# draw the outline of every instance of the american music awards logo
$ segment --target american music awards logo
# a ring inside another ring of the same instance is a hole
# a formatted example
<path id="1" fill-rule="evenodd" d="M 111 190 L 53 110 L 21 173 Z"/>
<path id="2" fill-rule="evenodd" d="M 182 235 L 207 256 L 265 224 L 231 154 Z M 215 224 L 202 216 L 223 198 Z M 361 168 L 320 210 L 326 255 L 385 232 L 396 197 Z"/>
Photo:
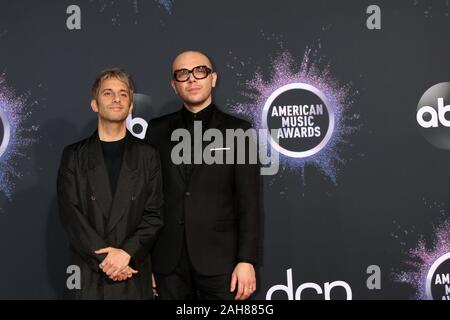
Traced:
<path id="1" fill-rule="evenodd" d="M 437 259 L 432 265 L 427 275 L 426 282 L 426 295 L 428 299 L 433 300 L 450 300 L 450 251 Z"/>
<path id="2" fill-rule="evenodd" d="M 268 99 L 263 109 L 262 122 L 262 128 L 270 130 L 277 130 L 276 140 L 269 136 L 271 145 L 281 153 L 287 156 L 297 158 L 305 158 L 313 155 L 321 151 L 328 143 L 333 133 L 334 127 L 334 113 L 325 95 L 318 89 L 310 85 L 302 83 L 290 83 L 276 90 Z"/>
<path id="3" fill-rule="evenodd" d="M 26 158 L 28 148 L 39 139 L 36 136 L 39 127 L 36 125 L 29 125 L 28 121 L 34 112 L 32 110 L 33 104 L 28 103 L 28 98 L 26 95 L 20 96 L 16 96 L 12 89 L 6 85 L 6 81 L 4 75 L 0 75 L 0 192 L 4 194 L 8 199 L 12 198 L 13 192 L 15 187 L 16 179 L 22 177 L 22 173 L 19 167 L 20 159 Z"/>
<path id="4" fill-rule="evenodd" d="M 246 87 L 243 95 L 247 97 L 248 102 L 242 103 L 236 103 L 231 106 L 233 112 L 250 120 L 257 129 L 268 129 L 271 133 L 266 142 L 280 153 L 280 164 L 283 169 L 301 173 L 303 177 L 306 164 L 314 166 L 336 184 L 338 166 L 345 164 L 346 160 L 342 154 L 342 147 L 349 144 L 350 136 L 358 130 L 358 124 L 359 114 L 352 112 L 353 97 L 355 94 L 349 85 L 342 85 L 332 76 L 328 66 L 320 67 L 318 53 L 307 48 L 299 69 L 295 69 L 296 63 L 289 52 L 284 52 L 273 60 L 271 67 L 271 79 L 265 80 L 260 69 L 251 80 L 246 81 Z"/>
<path id="5" fill-rule="evenodd" d="M 0 109 L 0 159 L 5 152 L 6 152 L 10 139 L 10 127 L 8 119 L 6 114 L 3 109 Z"/>
<path id="6" fill-rule="evenodd" d="M 403 271 L 394 273 L 393 277 L 396 282 L 404 283 L 414 287 L 416 291 L 415 298 L 419 300 L 450 300 L 450 219 L 448 219 L 435 228 L 432 242 L 427 243 L 422 235 L 415 247 L 408 251 L 408 257 L 405 262 L 407 271 Z"/>

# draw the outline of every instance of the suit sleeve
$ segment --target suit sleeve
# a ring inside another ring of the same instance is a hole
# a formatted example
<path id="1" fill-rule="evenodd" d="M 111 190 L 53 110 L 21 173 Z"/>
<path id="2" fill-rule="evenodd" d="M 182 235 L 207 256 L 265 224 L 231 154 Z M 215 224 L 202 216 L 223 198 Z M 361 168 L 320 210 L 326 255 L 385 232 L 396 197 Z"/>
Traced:
<path id="1" fill-rule="evenodd" d="M 163 225 L 161 213 L 163 202 L 161 165 L 159 155 L 155 150 L 150 164 L 151 168 L 150 179 L 146 182 L 150 189 L 147 197 L 142 219 L 133 235 L 125 240 L 121 247 L 125 251 L 132 257 L 132 263 L 133 261 L 135 266 L 140 264 L 150 252 L 159 230 Z"/>
<path id="2" fill-rule="evenodd" d="M 238 262 L 248 262 L 254 264 L 258 263 L 259 240 L 260 226 L 260 169 L 258 163 L 249 163 L 249 152 L 257 150 L 256 137 L 255 140 L 251 138 L 246 140 L 246 159 L 245 164 L 235 164 L 235 202 L 238 216 L 239 224 L 238 253 Z M 243 129 L 248 130 L 250 126 Z"/>
<path id="3" fill-rule="evenodd" d="M 82 211 L 80 204 L 80 191 L 77 185 L 75 175 L 76 166 L 75 157 L 75 153 L 69 149 L 65 147 L 62 157 L 57 180 L 57 190 L 59 210 L 61 221 L 68 237 L 69 242 L 76 252 L 80 255 L 93 271 L 100 272 L 98 265 L 102 262 L 105 255 L 96 255 L 94 251 L 108 246 L 91 225 Z"/>

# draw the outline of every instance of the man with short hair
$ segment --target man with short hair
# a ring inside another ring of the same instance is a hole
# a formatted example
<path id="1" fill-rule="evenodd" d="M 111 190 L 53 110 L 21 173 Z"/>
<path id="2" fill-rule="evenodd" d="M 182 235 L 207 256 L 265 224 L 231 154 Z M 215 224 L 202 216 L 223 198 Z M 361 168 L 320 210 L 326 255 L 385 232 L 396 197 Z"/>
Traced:
<path id="1" fill-rule="evenodd" d="M 177 56 L 172 65 L 173 78 L 171 82 L 173 89 L 183 102 L 182 110 L 151 121 L 145 139 L 157 148 L 161 155 L 164 193 L 165 197 L 164 213 L 165 225 L 156 242 L 152 253 L 156 289 L 161 299 L 201 299 L 240 300 L 247 299 L 256 289 L 255 265 L 258 259 L 260 200 L 259 165 L 250 163 L 240 164 L 200 164 L 193 162 L 194 150 L 187 156 L 190 160 L 179 165 L 175 164 L 171 156 L 175 144 L 172 140 L 172 133 L 179 129 L 187 130 L 190 134 L 192 148 L 199 144 L 194 141 L 194 131 L 199 122 L 204 130 L 211 129 L 218 129 L 225 136 L 226 129 L 250 129 L 249 123 L 220 111 L 212 101 L 212 90 L 216 85 L 217 77 L 207 56 L 197 51 L 186 51 Z M 226 147 L 211 152 L 219 152 L 225 159 L 229 152 L 235 152 Z"/>
<path id="2" fill-rule="evenodd" d="M 68 146 L 64 149 L 58 174 L 57 189 L 61 221 L 67 234 L 70 245 L 70 264 L 79 267 L 81 288 L 66 288 L 64 297 L 78 299 L 152 299 L 150 251 L 157 233 L 162 226 L 161 214 L 162 197 L 161 167 L 158 153 L 155 149 L 134 137 L 126 129 L 126 119 L 132 109 L 133 83 L 129 76 L 119 69 L 106 69 L 98 76 L 93 85 L 91 107 L 98 115 L 98 128 L 91 137 Z"/>

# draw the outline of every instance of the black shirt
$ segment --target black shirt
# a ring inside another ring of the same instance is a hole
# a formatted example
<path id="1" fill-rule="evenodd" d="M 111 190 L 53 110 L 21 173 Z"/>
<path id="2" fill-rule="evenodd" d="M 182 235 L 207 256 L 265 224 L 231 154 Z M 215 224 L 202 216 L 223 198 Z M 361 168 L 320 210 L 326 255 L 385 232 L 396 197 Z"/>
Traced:
<path id="1" fill-rule="evenodd" d="M 182 112 L 182 116 L 185 128 L 189 131 L 191 138 L 191 164 L 183 164 L 184 173 L 186 181 L 189 181 L 194 167 L 194 121 L 202 121 L 202 128 L 203 132 L 202 133 L 198 132 L 197 135 L 202 135 L 203 133 L 208 127 L 211 118 L 215 108 L 214 104 L 210 104 L 210 105 L 206 107 L 200 111 L 196 113 L 190 111 L 185 107 L 183 107 Z M 201 154 L 204 152 L 201 150 Z"/>
<path id="2" fill-rule="evenodd" d="M 117 141 L 109 142 L 101 141 L 104 159 L 109 176 L 110 185 L 112 194 L 114 196 L 116 189 L 122 164 L 123 157 L 125 146 L 125 138 Z"/>
<path id="3" fill-rule="evenodd" d="M 190 111 L 185 107 L 183 107 L 182 111 L 182 115 L 185 126 L 185 128 L 189 130 L 190 127 L 193 127 L 194 123 L 194 121 L 203 121 L 202 125 L 203 127 L 207 126 L 214 110 L 215 106 L 211 104 L 200 111 L 196 113 L 194 113 Z"/>

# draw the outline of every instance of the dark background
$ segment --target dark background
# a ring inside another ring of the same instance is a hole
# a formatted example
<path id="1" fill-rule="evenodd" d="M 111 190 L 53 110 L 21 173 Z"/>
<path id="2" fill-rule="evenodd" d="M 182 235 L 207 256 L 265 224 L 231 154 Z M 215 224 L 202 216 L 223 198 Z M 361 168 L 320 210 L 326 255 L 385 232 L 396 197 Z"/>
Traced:
<path id="1" fill-rule="evenodd" d="M 259 270 L 259 289 L 255 298 L 263 299 L 271 286 L 286 283 L 286 269 L 293 268 L 294 291 L 301 283 L 312 282 L 320 285 L 337 280 L 345 281 L 351 286 L 354 299 L 408 299 L 414 296 L 414 288 L 394 281 L 392 274 L 403 268 L 407 250 L 415 247 L 420 235 L 431 241 L 435 225 L 447 217 L 449 171 L 447 167 L 449 152 L 435 148 L 420 135 L 415 119 L 417 104 L 422 94 L 432 85 L 450 80 L 449 6 L 445 1 L 377 1 L 382 13 L 382 30 L 371 31 L 366 28 L 366 9 L 373 1 L 293 0 L 253 0 L 249 1 L 175 0 L 170 13 L 156 1 L 74 1 L 54 0 L 41 1 L 7 0 L 0 3 L 0 69 L 17 96 L 27 95 L 34 112 L 24 125 L 40 125 L 36 135 L 39 140 L 25 150 L 26 155 L 15 158 L 24 175 L 17 179 L 11 200 L 0 194 L 0 299 L 50 299 L 59 297 L 65 282 L 67 244 L 58 218 L 55 183 L 62 147 L 87 136 L 95 129 L 96 117 L 89 107 L 91 83 L 104 67 L 118 66 L 133 74 L 139 93 L 151 96 L 151 106 L 160 114 L 175 110 L 180 104 L 169 85 L 171 60 L 181 51 L 192 49 L 203 51 L 211 57 L 220 78 L 215 94 L 216 103 L 225 111 L 230 110 L 234 102 L 243 100 L 244 83 L 259 69 L 269 78 L 271 61 L 282 51 L 288 51 L 297 63 L 301 63 L 306 47 L 315 46 L 330 66 L 333 76 L 343 83 L 351 83 L 353 91 L 358 91 L 351 109 L 359 115 L 360 130 L 350 138 L 352 144 L 341 151 L 347 162 L 340 167 L 336 185 L 313 166 L 306 166 L 303 176 L 280 168 L 278 175 L 264 178 L 264 248 L 263 265 Z M 374 264 L 380 266 L 382 273 L 381 290 L 368 290 L 366 268 Z M 68 30 L 66 9 L 71 3 L 81 7 L 81 30 Z M 304 298 L 324 298 L 305 292 Z M 343 296 L 337 288 L 335 298 Z M 287 298 L 280 293 L 276 298 Z"/>

